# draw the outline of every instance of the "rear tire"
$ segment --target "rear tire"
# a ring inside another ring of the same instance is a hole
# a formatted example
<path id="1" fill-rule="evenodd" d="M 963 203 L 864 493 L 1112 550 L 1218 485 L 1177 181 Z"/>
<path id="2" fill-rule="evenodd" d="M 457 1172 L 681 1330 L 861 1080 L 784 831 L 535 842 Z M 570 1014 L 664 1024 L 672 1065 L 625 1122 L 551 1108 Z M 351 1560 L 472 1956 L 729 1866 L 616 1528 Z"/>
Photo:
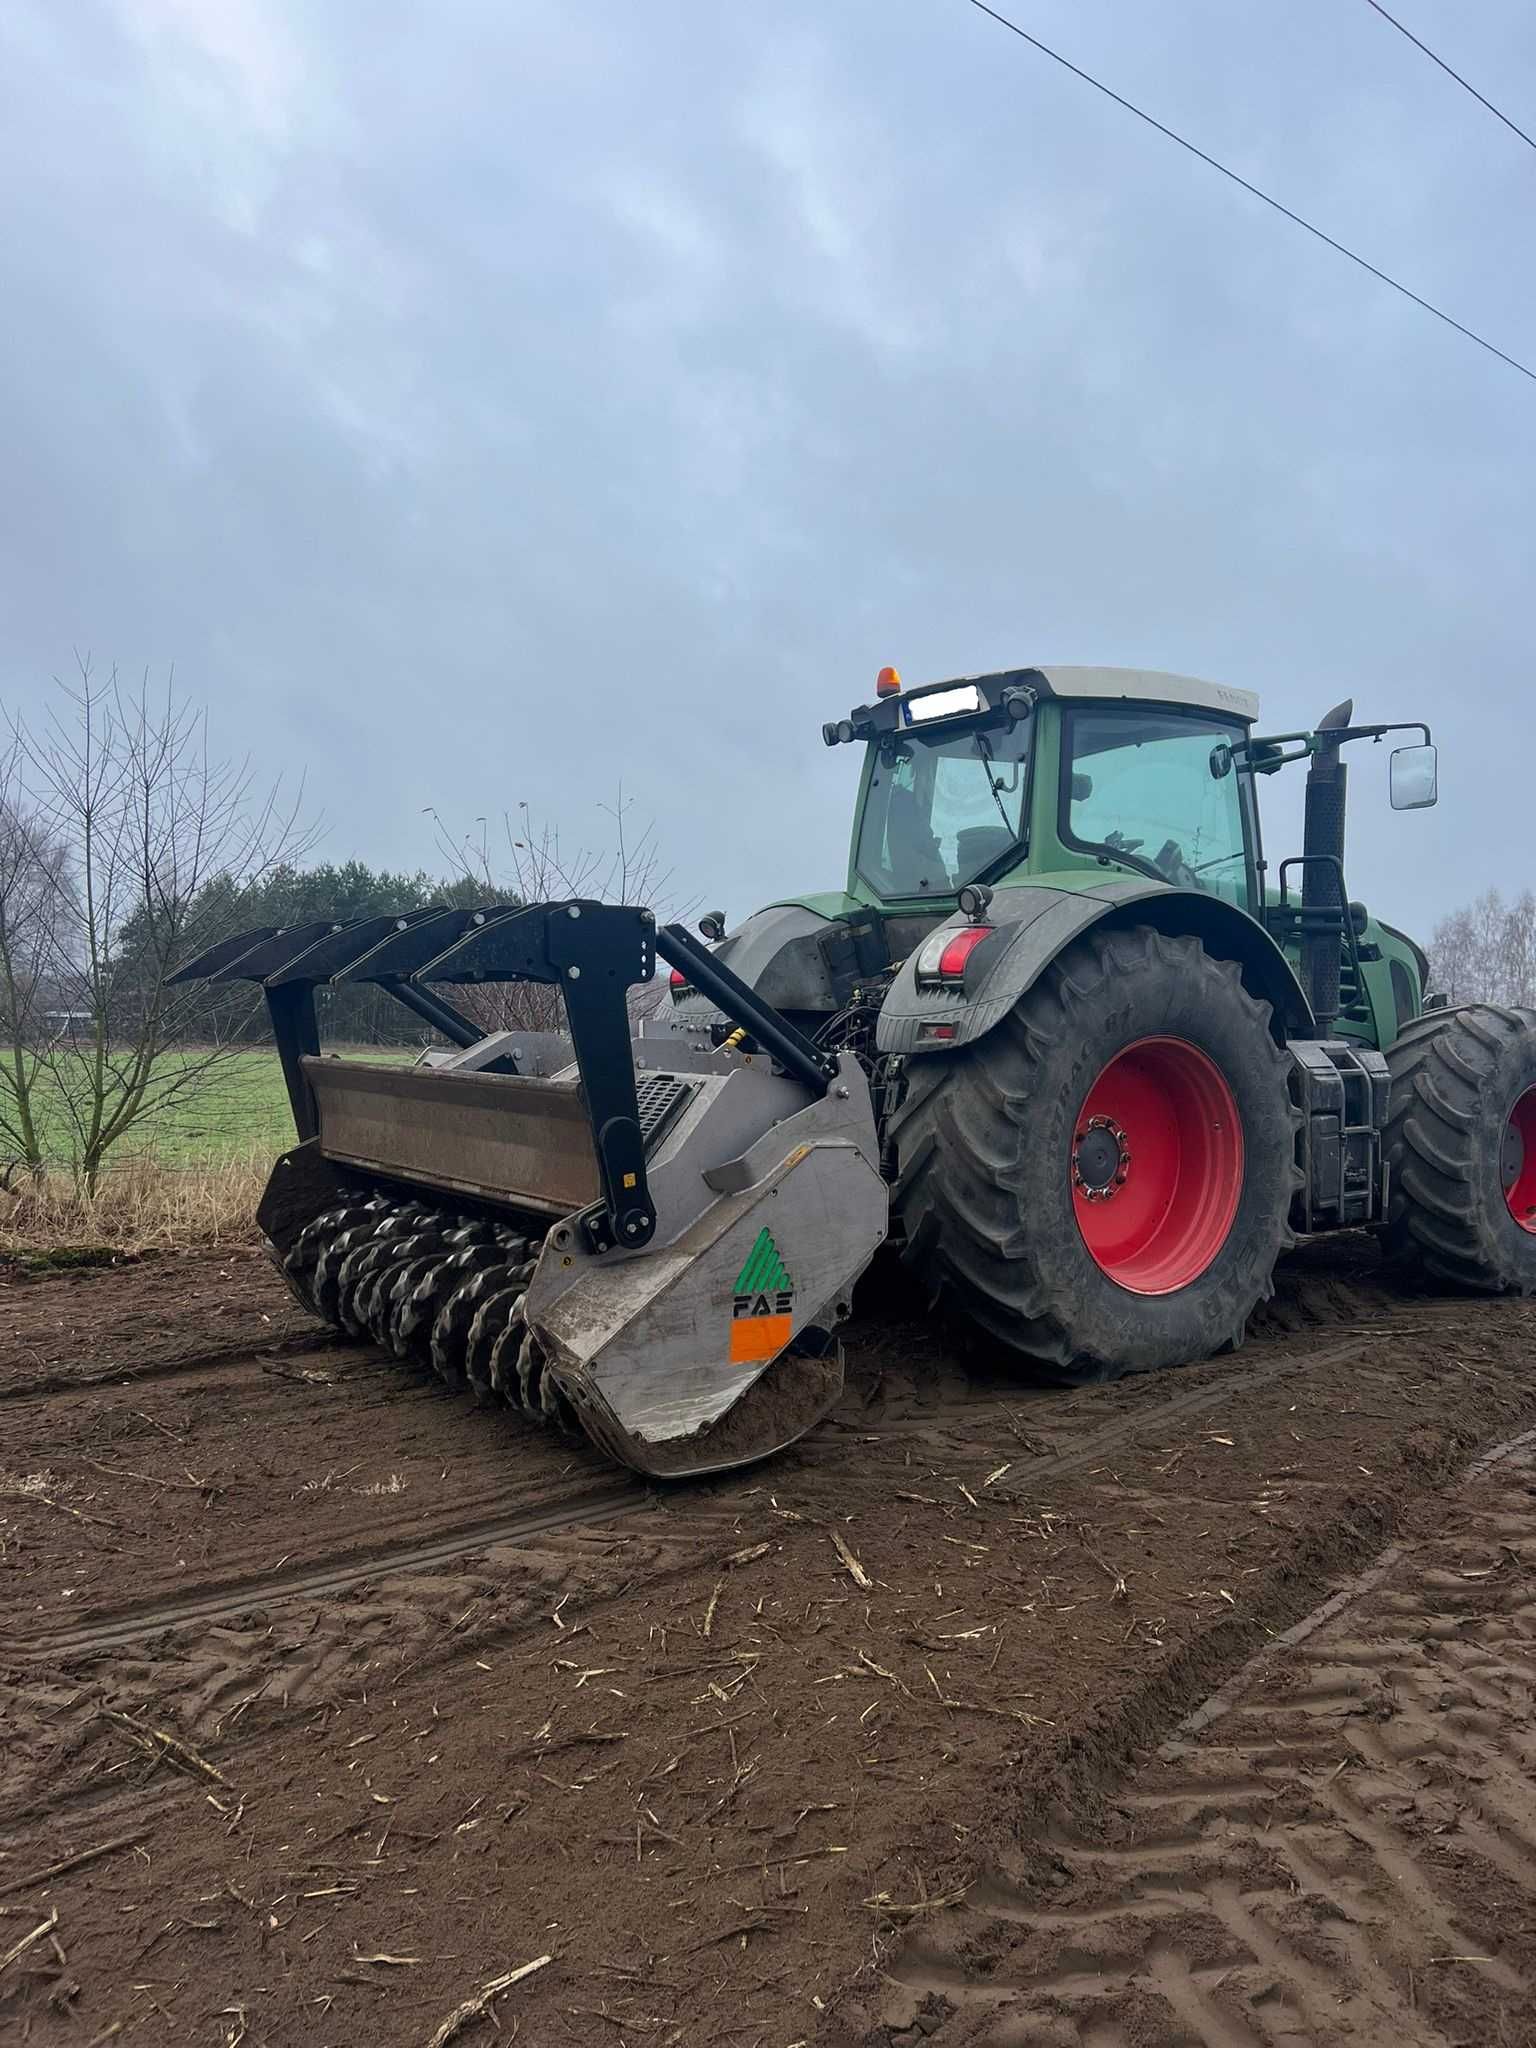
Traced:
<path id="1" fill-rule="evenodd" d="M 1210 957 L 1196 940 L 1137 929 L 1094 933 L 1067 949 L 992 1032 L 958 1054 L 910 1061 L 905 1095 L 889 1125 L 897 1168 L 893 1197 L 905 1229 L 904 1257 L 935 1296 L 948 1296 L 999 1341 L 1084 1382 L 1189 1362 L 1240 1342 L 1251 1310 L 1271 1292 L 1274 1261 L 1291 1239 L 1287 1217 L 1298 1176 L 1287 1061 L 1269 1030 L 1269 1008 L 1244 990 L 1235 964 Z"/>
<path id="2" fill-rule="evenodd" d="M 1409 1022 L 1386 1056 L 1392 1078 L 1386 1141 L 1390 1178 L 1386 1246 L 1403 1270 L 1480 1293 L 1536 1293 L 1536 1010 L 1471 1003 L 1456 1009 L 1429 1013 Z"/>

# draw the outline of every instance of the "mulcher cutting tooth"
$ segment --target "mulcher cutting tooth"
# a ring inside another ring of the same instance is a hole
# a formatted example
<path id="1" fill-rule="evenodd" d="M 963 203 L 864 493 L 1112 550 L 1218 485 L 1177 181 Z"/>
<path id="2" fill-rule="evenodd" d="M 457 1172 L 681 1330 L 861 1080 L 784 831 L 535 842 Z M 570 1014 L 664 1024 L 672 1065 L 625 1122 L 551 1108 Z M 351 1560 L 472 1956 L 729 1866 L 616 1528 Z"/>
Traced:
<path id="1" fill-rule="evenodd" d="M 523 1294 L 519 1294 L 504 1325 L 494 1333 L 489 1349 L 486 1372 L 493 1393 L 509 1406 L 527 1412 L 517 1375 L 517 1361 L 526 1330 Z"/>
<path id="2" fill-rule="evenodd" d="M 543 1399 L 544 1364 L 536 1339 L 524 1323 L 516 1361 L 516 1378 L 521 1406 L 531 1414 L 547 1414 Z"/>
<path id="3" fill-rule="evenodd" d="M 385 1288 L 381 1287 L 378 1299 L 378 1316 L 384 1330 L 383 1340 L 398 1359 L 409 1360 L 415 1357 L 414 1344 L 419 1318 L 413 1305 L 417 1288 L 430 1282 L 451 1252 L 444 1236 L 394 1271 Z"/>
<path id="4" fill-rule="evenodd" d="M 353 1313 L 363 1331 L 385 1350 L 394 1350 L 391 1327 L 396 1287 L 402 1275 L 425 1259 L 444 1256 L 445 1248 L 441 1232 L 424 1227 L 411 1236 L 392 1241 L 386 1257 L 360 1280 L 354 1294 Z"/>
<path id="5" fill-rule="evenodd" d="M 469 1387 L 476 1400 L 483 1405 L 498 1405 L 502 1398 L 491 1376 L 491 1357 L 497 1340 L 510 1323 L 513 1313 L 526 1290 L 526 1276 L 532 1268 L 522 1267 L 512 1276 L 500 1275 L 502 1283 L 486 1294 L 475 1311 L 464 1344 L 464 1372 Z"/>
<path id="6" fill-rule="evenodd" d="M 441 1260 L 419 1281 L 397 1319 L 396 1329 L 408 1355 L 431 1367 L 451 1386 L 462 1385 L 462 1361 L 435 1351 L 432 1339 L 438 1318 L 464 1282 L 485 1269 L 502 1267 L 502 1254 L 492 1241 L 463 1245 Z"/>
<path id="7" fill-rule="evenodd" d="M 365 1328 L 357 1312 L 357 1301 L 361 1288 L 370 1276 L 389 1255 L 395 1240 L 376 1236 L 348 1253 L 342 1262 L 337 1281 L 337 1322 L 342 1330 L 353 1336 L 365 1335 Z"/>
<path id="8" fill-rule="evenodd" d="M 339 1296 L 341 1270 L 349 1254 L 372 1242 L 381 1222 L 388 1213 L 387 1205 L 381 1202 L 369 1207 L 359 1220 L 337 1231 L 323 1248 L 315 1266 L 311 1287 L 315 1307 L 325 1319 L 335 1325 L 340 1325 Z"/>
<path id="9" fill-rule="evenodd" d="M 353 1202 L 327 1210 L 305 1226 L 280 1262 L 280 1269 L 297 1299 L 312 1313 L 316 1310 L 313 1288 L 314 1272 L 320 1256 L 335 1234 L 358 1215 L 357 1204 Z"/>
<path id="10" fill-rule="evenodd" d="M 359 1310 L 360 1289 L 365 1280 L 398 1253 L 399 1246 L 420 1230 L 424 1209 L 413 1203 L 386 1215 L 369 1239 L 355 1247 L 342 1261 L 337 1276 L 336 1291 L 339 1324 L 352 1335 L 363 1335 L 367 1325 Z"/>
<path id="11" fill-rule="evenodd" d="M 431 1327 L 430 1350 L 433 1367 L 445 1382 L 456 1384 L 468 1379 L 468 1349 L 471 1330 L 481 1306 L 492 1293 L 505 1289 L 508 1268 L 504 1255 L 487 1262 L 446 1296 Z"/>

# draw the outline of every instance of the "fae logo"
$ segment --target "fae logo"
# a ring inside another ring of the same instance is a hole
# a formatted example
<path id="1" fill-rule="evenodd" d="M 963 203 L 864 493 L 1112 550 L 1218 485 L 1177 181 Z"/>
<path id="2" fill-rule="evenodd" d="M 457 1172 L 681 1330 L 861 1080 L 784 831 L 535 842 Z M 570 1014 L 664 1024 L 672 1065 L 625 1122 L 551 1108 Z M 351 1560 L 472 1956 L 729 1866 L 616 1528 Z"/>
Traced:
<path id="1" fill-rule="evenodd" d="M 766 1227 L 762 1228 L 734 1284 L 729 1360 L 734 1363 L 755 1363 L 770 1359 L 789 1342 L 792 1334 L 794 1284 L 781 1259 L 772 1235 Z"/>

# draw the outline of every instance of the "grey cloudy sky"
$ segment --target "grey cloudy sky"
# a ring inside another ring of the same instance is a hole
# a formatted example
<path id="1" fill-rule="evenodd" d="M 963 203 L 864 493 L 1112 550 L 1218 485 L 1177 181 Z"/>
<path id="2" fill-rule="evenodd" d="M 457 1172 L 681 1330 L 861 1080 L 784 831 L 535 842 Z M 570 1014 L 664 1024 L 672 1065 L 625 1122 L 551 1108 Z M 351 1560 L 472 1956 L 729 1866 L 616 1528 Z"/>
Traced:
<path id="1" fill-rule="evenodd" d="M 957 0 L 334 0 L 9 0 L 0 15 L 0 694 L 32 704 L 78 646 L 131 669 L 174 663 L 226 742 L 271 772 L 304 770 L 329 823 L 325 852 L 411 866 L 434 858 L 428 804 L 466 824 L 520 800 L 593 837 L 620 776 L 692 889 L 731 908 L 841 879 L 854 758 L 821 748 L 819 722 L 865 697 L 881 662 L 917 679 L 1044 659 L 1176 668 L 1257 687 L 1271 727 L 1304 723 L 1352 690 L 1361 716 L 1428 715 L 1443 746 L 1440 809 L 1393 817 L 1379 755 L 1356 771 L 1352 883 L 1386 915 L 1424 924 L 1492 879 L 1525 881 L 1529 794 L 1536 389 L 1252 202 Z M 1356 0 L 1015 0 L 1023 23 L 1505 347 L 1536 360 L 1535 156 Z M 1528 127 L 1536 120 L 1536 15 L 1525 0 L 1401 1 L 1404 18 Z"/>

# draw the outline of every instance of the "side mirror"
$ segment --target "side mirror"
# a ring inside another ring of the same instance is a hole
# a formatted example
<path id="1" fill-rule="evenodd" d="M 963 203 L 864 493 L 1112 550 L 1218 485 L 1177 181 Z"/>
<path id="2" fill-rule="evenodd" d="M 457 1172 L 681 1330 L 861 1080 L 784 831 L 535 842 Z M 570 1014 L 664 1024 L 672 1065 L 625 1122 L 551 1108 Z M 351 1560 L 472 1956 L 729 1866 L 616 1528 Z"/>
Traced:
<path id="1" fill-rule="evenodd" d="M 1396 810 L 1408 810 L 1433 806 L 1437 801 L 1437 750 L 1432 744 L 1395 749 L 1391 754 L 1389 768 L 1390 806 Z"/>

